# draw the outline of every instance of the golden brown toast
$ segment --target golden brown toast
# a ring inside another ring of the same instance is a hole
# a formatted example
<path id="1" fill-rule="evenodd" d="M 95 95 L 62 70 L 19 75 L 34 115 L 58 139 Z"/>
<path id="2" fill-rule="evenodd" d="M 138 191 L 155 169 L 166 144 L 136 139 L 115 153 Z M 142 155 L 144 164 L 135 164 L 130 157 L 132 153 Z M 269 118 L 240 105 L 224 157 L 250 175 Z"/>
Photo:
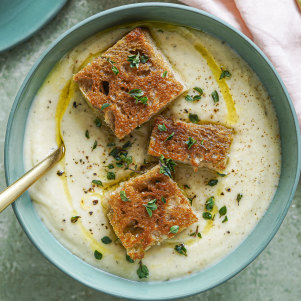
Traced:
<path id="1" fill-rule="evenodd" d="M 160 116 L 154 121 L 154 125 L 151 136 L 148 153 L 153 156 L 162 156 L 197 167 L 205 167 L 219 171 L 226 169 L 228 155 L 233 138 L 233 130 L 217 124 L 197 124 L 187 123 L 180 121 L 175 121 L 162 116 Z M 162 130 L 162 125 L 165 124 L 166 130 Z"/>
<path id="2" fill-rule="evenodd" d="M 155 114 L 172 101 L 184 91 L 185 87 L 178 75 L 173 70 L 169 63 L 163 54 L 156 46 L 147 29 L 135 28 L 100 56 L 72 77 L 78 84 L 87 101 L 94 107 L 103 111 L 105 115 L 105 120 L 119 139 L 122 139 L 138 126 L 146 122 Z"/>
<path id="3" fill-rule="evenodd" d="M 146 250 L 152 246 L 174 236 L 198 220 L 191 207 L 188 199 L 182 193 L 178 186 L 171 178 L 164 174 L 160 173 L 160 165 L 156 166 L 144 174 L 130 180 L 126 182 L 109 196 L 108 201 L 109 208 L 108 215 L 109 220 L 116 234 L 125 248 L 129 256 L 133 259 L 142 259 Z M 153 202 L 157 208 L 149 213 L 146 206 Z M 176 233 L 171 232 L 172 226 L 179 226 Z"/>

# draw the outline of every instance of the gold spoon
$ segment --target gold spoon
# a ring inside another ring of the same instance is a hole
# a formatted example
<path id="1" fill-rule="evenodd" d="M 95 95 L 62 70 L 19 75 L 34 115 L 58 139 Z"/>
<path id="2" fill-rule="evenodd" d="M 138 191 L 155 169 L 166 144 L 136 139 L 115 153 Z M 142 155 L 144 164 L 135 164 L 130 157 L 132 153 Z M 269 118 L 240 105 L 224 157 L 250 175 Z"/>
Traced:
<path id="1" fill-rule="evenodd" d="M 1 212 L 18 198 L 22 194 L 33 184 L 41 177 L 63 157 L 65 152 L 64 146 L 63 144 L 42 161 L 36 165 L 30 170 L 24 174 L 21 178 L 9 186 L 2 192 L 0 194 L 0 212 Z"/>

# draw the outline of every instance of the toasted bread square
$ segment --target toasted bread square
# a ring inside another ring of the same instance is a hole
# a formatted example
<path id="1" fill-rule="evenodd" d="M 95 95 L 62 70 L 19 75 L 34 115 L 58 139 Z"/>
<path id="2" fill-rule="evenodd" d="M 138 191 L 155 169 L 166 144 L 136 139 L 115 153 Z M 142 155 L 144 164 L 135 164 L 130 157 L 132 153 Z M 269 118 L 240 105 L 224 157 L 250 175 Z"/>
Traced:
<path id="1" fill-rule="evenodd" d="M 191 207 L 189 201 L 183 194 L 175 182 L 169 177 L 159 172 L 161 166 L 157 165 L 146 173 L 128 181 L 110 195 L 108 200 L 109 210 L 107 215 L 112 226 L 116 234 L 126 249 L 128 255 L 133 259 L 142 259 L 146 250 L 153 245 L 158 244 L 164 240 L 173 237 L 176 233 L 170 233 L 172 226 L 179 226 L 178 233 L 197 221 L 198 220 Z M 155 199 L 155 205 L 158 208 L 152 211 L 152 216 L 150 216 L 146 208 L 147 203 Z M 125 193 L 127 201 L 122 200 L 121 194 Z"/>
<path id="2" fill-rule="evenodd" d="M 184 91 L 185 87 L 178 74 L 173 71 L 171 66 L 168 61 L 162 53 L 156 46 L 147 29 L 135 28 L 99 57 L 89 64 L 79 72 L 72 77 L 78 84 L 87 101 L 94 107 L 103 111 L 105 115 L 105 120 L 119 139 L 122 139 L 138 126 L 146 122 L 155 114 L 172 101 Z M 139 53 L 138 63 L 131 62 Z M 106 108 L 102 107 L 105 103 L 110 105 Z M 133 90 L 137 92 L 133 96 Z"/>
<path id="3" fill-rule="evenodd" d="M 228 161 L 228 155 L 233 138 L 233 130 L 217 124 L 198 124 L 186 123 L 181 121 L 177 121 L 161 116 L 159 116 L 154 122 L 153 130 L 151 135 L 148 153 L 153 156 L 162 156 L 197 167 L 206 167 L 214 170 L 221 171 L 225 169 Z M 158 129 L 158 125 L 165 125 L 166 131 Z"/>

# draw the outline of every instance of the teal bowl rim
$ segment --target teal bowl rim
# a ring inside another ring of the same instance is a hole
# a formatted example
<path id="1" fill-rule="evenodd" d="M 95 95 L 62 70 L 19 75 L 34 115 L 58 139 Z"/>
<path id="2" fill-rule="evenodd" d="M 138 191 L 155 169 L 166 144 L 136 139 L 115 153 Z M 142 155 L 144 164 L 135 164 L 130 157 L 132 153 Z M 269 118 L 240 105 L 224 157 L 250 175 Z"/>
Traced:
<path id="1" fill-rule="evenodd" d="M 177 293 L 176 295 L 170 291 L 170 284 L 181 285 L 181 283 L 188 279 L 192 279 L 197 276 L 200 272 L 195 273 L 191 275 L 166 282 L 140 282 L 129 280 L 101 271 L 104 277 L 110 277 L 115 280 L 117 284 L 120 279 L 128 286 L 127 291 L 122 293 L 118 293 L 118 287 L 101 287 L 90 283 L 74 272 L 70 272 L 67 267 L 60 265 L 55 259 L 48 257 L 43 248 L 37 244 L 31 236 L 30 232 L 25 226 L 20 213 L 16 207 L 16 204 L 13 204 L 14 213 L 27 236 L 41 253 L 53 264 L 68 275 L 89 287 L 115 296 L 138 300 L 164 300 L 190 296 L 210 289 L 219 285 L 233 277 L 252 262 L 265 248 L 274 236 L 282 223 L 291 203 L 293 197 L 299 180 L 301 163 L 300 158 L 301 153 L 300 148 L 301 144 L 299 123 L 291 100 L 286 88 L 277 72 L 269 60 L 261 50 L 250 39 L 233 27 L 220 19 L 208 13 L 201 10 L 182 5 L 167 3 L 140 3 L 121 6 L 101 12 L 86 19 L 69 29 L 53 42 L 43 53 L 33 66 L 21 86 L 17 94 L 10 113 L 6 132 L 4 157 L 6 182 L 9 186 L 10 171 L 8 163 L 10 133 L 16 110 L 20 102 L 20 96 L 38 67 L 53 47 L 72 32 L 76 30 L 80 27 L 102 16 L 124 10 L 128 10 L 140 7 L 163 7 L 190 11 L 207 18 L 211 18 L 222 26 L 228 27 L 235 34 L 241 39 L 248 43 L 264 60 L 280 84 L 286 98 L 295 125 L 297 142 L 297 160 L 296 171 L 291 189 L 287 194 L 288 198 L 285 208 L 278 217 L 278 223 L 269 234 L 258 249 L 250 257 L 237 267 L 214 283 L 210 283 L 207 287 L 201 290 L 195 285 L 186 289 L 184 293 Z M 165 290 L 163 289 L 161 294 L 156 294 L 152 297 L 147 295 L 147 293 L 137 296 L 134 291 L 137 287 L 141 287 L 148 292 L 150 287 L 153 291 L 161 285 L 166 286 Z M 97 269 L 90 265 L 91 271 Z"/>

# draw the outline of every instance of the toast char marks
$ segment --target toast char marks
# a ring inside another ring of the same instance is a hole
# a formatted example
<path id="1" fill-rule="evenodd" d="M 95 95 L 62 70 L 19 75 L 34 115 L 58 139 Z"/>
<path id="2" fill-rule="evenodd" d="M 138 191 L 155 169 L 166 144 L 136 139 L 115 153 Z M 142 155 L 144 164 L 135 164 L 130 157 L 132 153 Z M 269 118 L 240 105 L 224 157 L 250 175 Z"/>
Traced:
<path id="1" fill-rule="evenodd" d="M 152 132 L 148 152 L 148 154 L 155 156 L 163 155 L 165 157 L 197 167 L 205 167 L 219 171 L 225 169 L 227 164 L 227 158 L 233 138 L 233 130 L 217 124 L 197 124 L 187 123 L 180 121 L 175 121 L 162 116 L 159 116 L 154 122 L 154 126 Z M 189 137 L 197 141 L 189 148 L 188 140 L 189 140 Z M 158 129 L 158 125 L 162 125 L 164 123 L 166 127 L 166 131 L 161 131 Z M 174 133 L 173 137 L 169 140 L 165 140 L 173 133 Z"/>
<path id="2" fill-rule="evenodd" d="M 143 259 L 145 251 L 153 245 L 158 244 L 164 240 L 172 237 L 176 234 L 170 233 L 170 228 L 175 225 L 179 226 L 178 233 L 199 220 L 194 213 L 187 198 L 182 193 L 178 186 L 172 179 L 165 175 L 160 173 L 160 166 L 157 165 L 146 173 L 130 180 L 126 182 L 119 188 L 109 196 L 108 202 L 109 206 L 108 217 L 111 224 L 116 234 L 126 249 L 128 255 L 133 259 Z M 157 209 L 152 211 L 152 216 L 150 217 L 145 206 L 150 201 L 156 199 Z M 126 197 L 131 201 L 122 201 L 120 195 L 120 191 L 125 191 Z M 162 197 L 166 198 L 166 203 L 162 202 Z"/>
<path id="3" fill-rule="evenodd" d="M 102 105 L 106 103 L 111 105 L 104 109 L 105 120 L 119 139 L 123 138 L 138 126 L 149 120 L 151 116 L 155 114 L 172 101 L 184 91 L 185 87 L 178 76 L 172 69 L 166 58 L 156 46 L 147 29 L 135 28 L 99 57 L 85 67 L 72 77 L 78 84 L 87 101 L 95 108 L 101 109 Z M 129 93 L 132 89 L 140 89 L 144 92 L 144 96 L 148 98 L 147 105 L 135 100 Z M 148 57 L 148 60 L 144 63 L 140 61 L 138 68 L 129 66 L 128 56 L 138 55 Z M 113 66 L 117 68 L 119 73 L 115 74 L 112 69 Z"/>

